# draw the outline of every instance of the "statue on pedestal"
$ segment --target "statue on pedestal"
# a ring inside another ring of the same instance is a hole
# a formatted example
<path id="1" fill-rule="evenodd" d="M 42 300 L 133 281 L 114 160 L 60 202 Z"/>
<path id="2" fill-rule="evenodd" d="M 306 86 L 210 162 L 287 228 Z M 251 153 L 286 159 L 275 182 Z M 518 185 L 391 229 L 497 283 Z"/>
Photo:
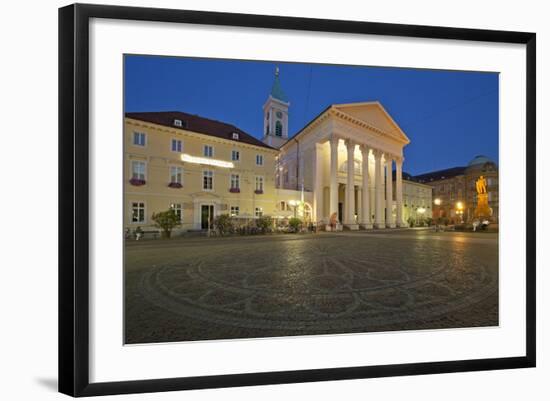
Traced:
<path id="1" fill-rule="evenodd" d="M 477 200 L 477 204 L 476 208 L 474 212 L 474 217 L 479 219 L 484 218 L 488 219 L 492 216 L 492 211 L 489 206 L 488 199 L 487 186 L 487 182 L 484 176 L 480 176 L 476 182 Z"/>

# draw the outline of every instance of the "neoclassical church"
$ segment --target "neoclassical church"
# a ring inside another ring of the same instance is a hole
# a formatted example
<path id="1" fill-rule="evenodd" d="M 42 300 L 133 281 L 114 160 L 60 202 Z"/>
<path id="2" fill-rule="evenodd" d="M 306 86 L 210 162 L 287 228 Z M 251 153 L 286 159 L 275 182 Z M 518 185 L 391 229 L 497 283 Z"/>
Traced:
<path id="1" fill-rule="evenodd" d="M 402 178 L 403 148 L 411 141 L 378 101 L 346 104 L 332 104 L 325 109 L 289 140 L 288 135 L 288 112 L 290 104 L 280 86 L 278 72 L 276 72 L 273 88 L 264 106 L 265 126 L 264 142 L 278 148 L 276 185 L 281 188 L 296 189 L 303 188 L 312 193 L 314 219 L 330 227 L 330 222 L 336 218 L 348 230 L 403 226 L 403 199 Z"/>
<path id="2" fill-rule="evenodd" d="M 411 141 L 378 101 L 329 105 L 297 133 L 289 137 L 289 111 L 291 104 L 282 87 L 278 68 L 271 90 L 263 107 L 263 136 L 260 140 L 230 124 L 178 111 L 125 113 L 125 202 L 127 209 L 125 224 L 127 228 L 151 225 L 151 214 L 172 207 L 181 218 L 182 230 L 205 229 L 214 216 L 225 213 L 237 218 L 252 219 L 267 215 L 277 219 L 296 215 L 296 209 L 289 205 L 300 205 L 300 216 L 325 229 L 363 229 L 400 227 L 404 225 L 403 182 L 402 176 L 403 148 Z M 431 206 L 431 190 L 426 188 L 426 203 Z"/>

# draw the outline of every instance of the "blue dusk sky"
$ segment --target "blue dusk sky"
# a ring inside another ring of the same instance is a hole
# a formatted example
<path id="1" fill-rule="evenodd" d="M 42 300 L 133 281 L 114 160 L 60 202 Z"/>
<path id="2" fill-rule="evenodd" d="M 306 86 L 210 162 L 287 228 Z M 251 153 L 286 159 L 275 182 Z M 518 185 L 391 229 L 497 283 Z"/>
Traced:
<path id="1" fill-rule="evenodd" d="M 181 111 L 229 123 L 260 139 L 263 133 L 263 105 L 269 94 L 273 83 L 275 67 L 279 65 L 281 86 L 289 99 L 289 137 L 296 133 L 330 104 L 370 101 L 379 100 L 412 142 L 404 148 L 405 161 L 403 170 L 414 175 L 441 169 L 466 165 L 476 155 L 483 154 L 498 163 L 498 119 L 499 73 L 490 73 L 311 64 L 185 58 L 126 55 L 125 60 L 125 112 L 152 111 Z"/>

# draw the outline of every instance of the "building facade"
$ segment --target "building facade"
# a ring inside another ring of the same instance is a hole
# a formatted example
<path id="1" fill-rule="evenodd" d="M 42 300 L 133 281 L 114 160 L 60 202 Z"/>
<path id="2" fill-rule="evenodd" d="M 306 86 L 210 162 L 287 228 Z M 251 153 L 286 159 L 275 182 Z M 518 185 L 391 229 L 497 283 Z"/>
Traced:
<path id="1" fill-rule="evenodd" d="M 432 186 L 417 182 L 416 179 L 409 174 L 403 173 L 403 217 L 404 221 L 410 224 L 412 222 L 416 225 L 426 222 L 426 219 L 432 218 Z"/>
<path id="2" fill-rule="evenodd" d="M 481 176 L 486 177 L 489 205 L 492 214 L 491 218 L 493 222 L 498 223 L 499 217 L 499 177 L 497 164 L 486 156 L 478 155 L 464 167 L 456 167 L 415 176 L 414 179 L 419 182 L 430 186 L 433 190 L 433 218 L 447 220 L 451 223 L 470 222 L 475 219 L 474 213 L 477 203 L 476 181 Z"/>
<path id="3" fill-rule="evenodd" d="M 331 105 L 289 140 L 288 133 L 288 112 L 290 104 L 281 87 L 277 69 L 272 89 L 263 107 L 264 131 L 262 141 L 229 124 L 181 112 L 126 113 L 124 126 L 125 154 L 124 179 L 125 209 L 125 227 L 131 229 L 152 227 L 152 214 L 172 208 L 181 219 L 181 230 L 201 230 L 211 225 L 214 216 L 228 214 L 236 218 L 253 219 L 266 215 L 276 218 L 286 218 L 296 214 L 296 204 L 300 205 L 300 218 L 317 223 L 320 228 L 334 228 L 331 220 L 339 220 L 346 229 L 388 228 L 405 225 L 402 171 L 403 149 L 410 141 L 379 102 L 369 102 Z"/>
<path id="4" fill-rule="evenodd" d="M 281 146 L 276 181 L 278 186 L 287 189 L 298 188 L 302 186 L 313 193 L 313 214 L 315 221 L 328 228 L 332 219 L 336 219 L 342 223 L 345 228 L 352 230 L 360 228 L 390 228 L 404 225 L 403 216 L 402 170 L 403 156 L 403 149 L 410 141 L 379 102 L 366 102 L 349 104 L 336 104 L 328 107 L 290 140 Z M 395 198 L 393 191 L 393 174 L 395 174 Z"/>

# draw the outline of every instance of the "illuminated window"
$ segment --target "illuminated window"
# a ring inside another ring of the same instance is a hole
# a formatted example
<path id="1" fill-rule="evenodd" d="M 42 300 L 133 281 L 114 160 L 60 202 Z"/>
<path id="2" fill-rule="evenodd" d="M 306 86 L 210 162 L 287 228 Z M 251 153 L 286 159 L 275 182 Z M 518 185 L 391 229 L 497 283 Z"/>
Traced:
<path id="1" fill-rule="evenodd" d="M 181 203 L 173 203 L 175 204 L 171 204 L 170 207 L 174 212 L 178 218 L 178 221 L 181 222 L 183 221 L 183 207 Z"/>
<path id="2" fill-rule="evenodd" d="M 135 223 L 141 223 L 145 222 L 145 203 L 143 202 L 132 202 L 132 222 Z"/>
<path id="3" fill-rule="evenodd" d="M 255 210 L 255 217 L 257 217 L 258 218 L 263 216 L 263 208 L 259 207 L 256 207 Z"/>
<path id="4" fill-rule="evenodd" d="M 238 216 L 239 214 L 239 206 L 231 206 L 230 211 L 230 216 L 233 217 Z"/>

